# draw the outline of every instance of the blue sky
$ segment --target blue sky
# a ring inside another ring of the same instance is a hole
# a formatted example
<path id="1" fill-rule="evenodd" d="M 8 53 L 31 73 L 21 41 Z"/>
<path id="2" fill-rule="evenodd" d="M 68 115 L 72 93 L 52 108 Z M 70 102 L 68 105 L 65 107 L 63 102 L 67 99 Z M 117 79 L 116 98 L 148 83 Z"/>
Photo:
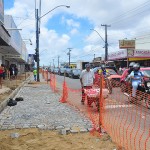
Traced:
<path id="1" fill-rule="evenodd" d="M 14 1 L 15 0 L 4 0 L 4 9 L 8 9 L 13 7 Z"/>
<path id="2" fill-rule="evenodd" d="M 43 64 L 47 65 L 54 60 L 57 65 L 57 59 L 60 55 L 60 62 L 68 62 L 68 48 L 72 47 L 71 56 L 71 61 L 77 61 L 81 60 L 86 61 L 92 61 L 95 53 L 95 57 L 103 57 L 105 53 L 104 43 L 97 33 L 91 30 L 91 28 L 95 30 L 105 39 L 105 31 L 101 24 L 107 24 L 112 26 L 108 30 L 108 52 L 111 53 L 119 50 L 119 40 L 126 38 L 131 39 L 136 37 L 137 38 L 141 36 L 146 35 L 150 32 L 149 25 L 150 27 L 150 16 L 147 10 L 150 9 L 150 1 L 144 0 L 133 1 L 127 0 L 116 0 L 117 6 L 115 5 L 113 0 L 93 0 L 92 2 L 88 0 L 80 1 L 82 0 L 70 0 L 72 1 L 64 0 L 59 1 L 53 0 L 42 0 L 42 10 L 41 14 L 44 14 L 57 6 L 62 5 L 68 5 L 71 7 L 69 9 L 62 7 L 58 8 L 42 18 L 41 22 L 40 47 L 40 62 L 42 66 Z M 34 53 L 35 46 L 36 42 L 35 37 L 35 18 L 34 14 L 35 6 L 35 1 L 27 0 L 4 0 L 5 14 L 9 14 L 13 16 L 16 24 L 18 27 L 24 29 L 20 32 L 23 38 L 30 38 L 34 44 L 31 46 L 28 44 L 26 45 L 29 53 Z M 38 6 L 38 0 L 36 0 Z"/>

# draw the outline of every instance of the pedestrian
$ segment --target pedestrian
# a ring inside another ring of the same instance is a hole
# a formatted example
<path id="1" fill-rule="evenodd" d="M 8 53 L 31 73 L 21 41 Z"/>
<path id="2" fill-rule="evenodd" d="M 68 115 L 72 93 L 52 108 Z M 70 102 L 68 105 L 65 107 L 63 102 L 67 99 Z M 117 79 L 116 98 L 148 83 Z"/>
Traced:
<path id="1" fill-rule="evenodd" d="M 37 74 L 37 69 L 35 67 L 33 71 L 34 79 L 36 82 Z"/>
<path id="2" fill-rule="evenodd" d="M 18 69 L 16 65 L 14 67 L 14 73 L 16 79 L 18 74 Z"/>
<path id="3" fill-rule="evenodd" d="M 0 69 L 0 90 L 2 87 L 2 82 L 4 70 L 3 64 L 1 64 Z"/>
<path id="4" fill-rule="evenodd" d="M 13 64 L 11 64 L 9 68 L 10 79 L 14 79 L 15 73 Z"/>
<path id="5" fill-rule="evenodd" d="M 85 67 L 86 69 L 81 72 L 80 79 L 82 90 L 82 98 L 81 103 L 84 104 L 85 100 L 85 94 L 84 89 L 91 89 L 94 83 L 94 79 L 95 79 L 94 73 L 90 68 L 90 64 L 86 64 Z"/>

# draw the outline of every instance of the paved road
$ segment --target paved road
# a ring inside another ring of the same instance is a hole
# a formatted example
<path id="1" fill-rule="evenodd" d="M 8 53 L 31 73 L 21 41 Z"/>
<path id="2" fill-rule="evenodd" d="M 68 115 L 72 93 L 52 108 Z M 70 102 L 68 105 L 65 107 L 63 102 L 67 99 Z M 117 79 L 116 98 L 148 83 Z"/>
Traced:
<path id="1" fill-rule="evenodd" d="M 109 133 L 111 135 L 115 138 L 114 140 L 122 145 L 123 145 L 129 149 L 145 150 L 145 144 L 148 150 L 150 149 L 150 139 L 149 135 L 150 129 L 150 110 L 149 110 L 145 107 L 143 102 L 138 103 L 137 105 L 129 103 L 127 97 L 121 92 L 120 88 L 114 88 L 112 93 L 105 101 L 105 112 L 103 115 L 103 123 L 105 127 Z M 87 110 L 87 105 L 84 105 L 84 106 L 80 104 L 81 96 L 81 91 L 76 91 L 81 88 L 79 79 L 75 79 L 65 78 L 66 81 L 69 88 L 77 90 L 75 91 L 77 92 L 71 91 L 69 91 L 69 100 L 68 98 L 69 103 L 70 103 L 75 106 L 81 111 L 86 114 L 90 113 L 88 108 Z M 94 107 L 89 110 L 93 109 L 92 118 L 91 117 L 92 120 L 97 122 L 98 124 L 98 113 Z M 57 76 L 57 81 L 60 86 L 64 80 L 63 76 Z"/>

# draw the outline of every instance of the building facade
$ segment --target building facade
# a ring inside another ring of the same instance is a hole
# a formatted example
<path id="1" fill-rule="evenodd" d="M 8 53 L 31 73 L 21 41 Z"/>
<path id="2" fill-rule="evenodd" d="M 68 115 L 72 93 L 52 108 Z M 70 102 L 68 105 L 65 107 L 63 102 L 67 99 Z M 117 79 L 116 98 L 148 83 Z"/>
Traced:
<path id="1" fill-rule="evenodd" d="M 28 53 L 27 50 L 26 45 L 22 39 L 20 32 L 17 30 L 13 30 L 16 29 L 17 29 L 17 27 L 14 21 L 12 16 L 10 15 L 4 15 L 4 11 L 3 0 L 0 0 L 0 65 L 3 64 L 7 67 L 8 69 L 11 64 L 15 64 L 18 68 L 19 72 L 20 73 L 24 72 L 25 65 L 27 62 L 28 57 Z"/>

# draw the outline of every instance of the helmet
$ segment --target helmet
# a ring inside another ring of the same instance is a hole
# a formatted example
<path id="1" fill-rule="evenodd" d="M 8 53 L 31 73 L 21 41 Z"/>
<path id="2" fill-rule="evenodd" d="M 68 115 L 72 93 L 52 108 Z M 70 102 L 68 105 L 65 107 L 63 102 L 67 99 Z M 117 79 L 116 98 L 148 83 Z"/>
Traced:
<path id="1" fill-rule="evenodd" d="M 106 67 L 105 64 L 102 64 L 101 67 L 102 70 L 105 70 Z"/>
<path id="2" fill-rule="evenodd" d="M 133 66 L 134 71 L 138 71 L 140 68 L 140 64 L 139 63 L 135 63 Z"/>
<path id="3" fill-rule="evenodd" d="M 129 65 L 129 67 L 133 67 L 135 63 L 136 62 L 131 62 Z"/>

